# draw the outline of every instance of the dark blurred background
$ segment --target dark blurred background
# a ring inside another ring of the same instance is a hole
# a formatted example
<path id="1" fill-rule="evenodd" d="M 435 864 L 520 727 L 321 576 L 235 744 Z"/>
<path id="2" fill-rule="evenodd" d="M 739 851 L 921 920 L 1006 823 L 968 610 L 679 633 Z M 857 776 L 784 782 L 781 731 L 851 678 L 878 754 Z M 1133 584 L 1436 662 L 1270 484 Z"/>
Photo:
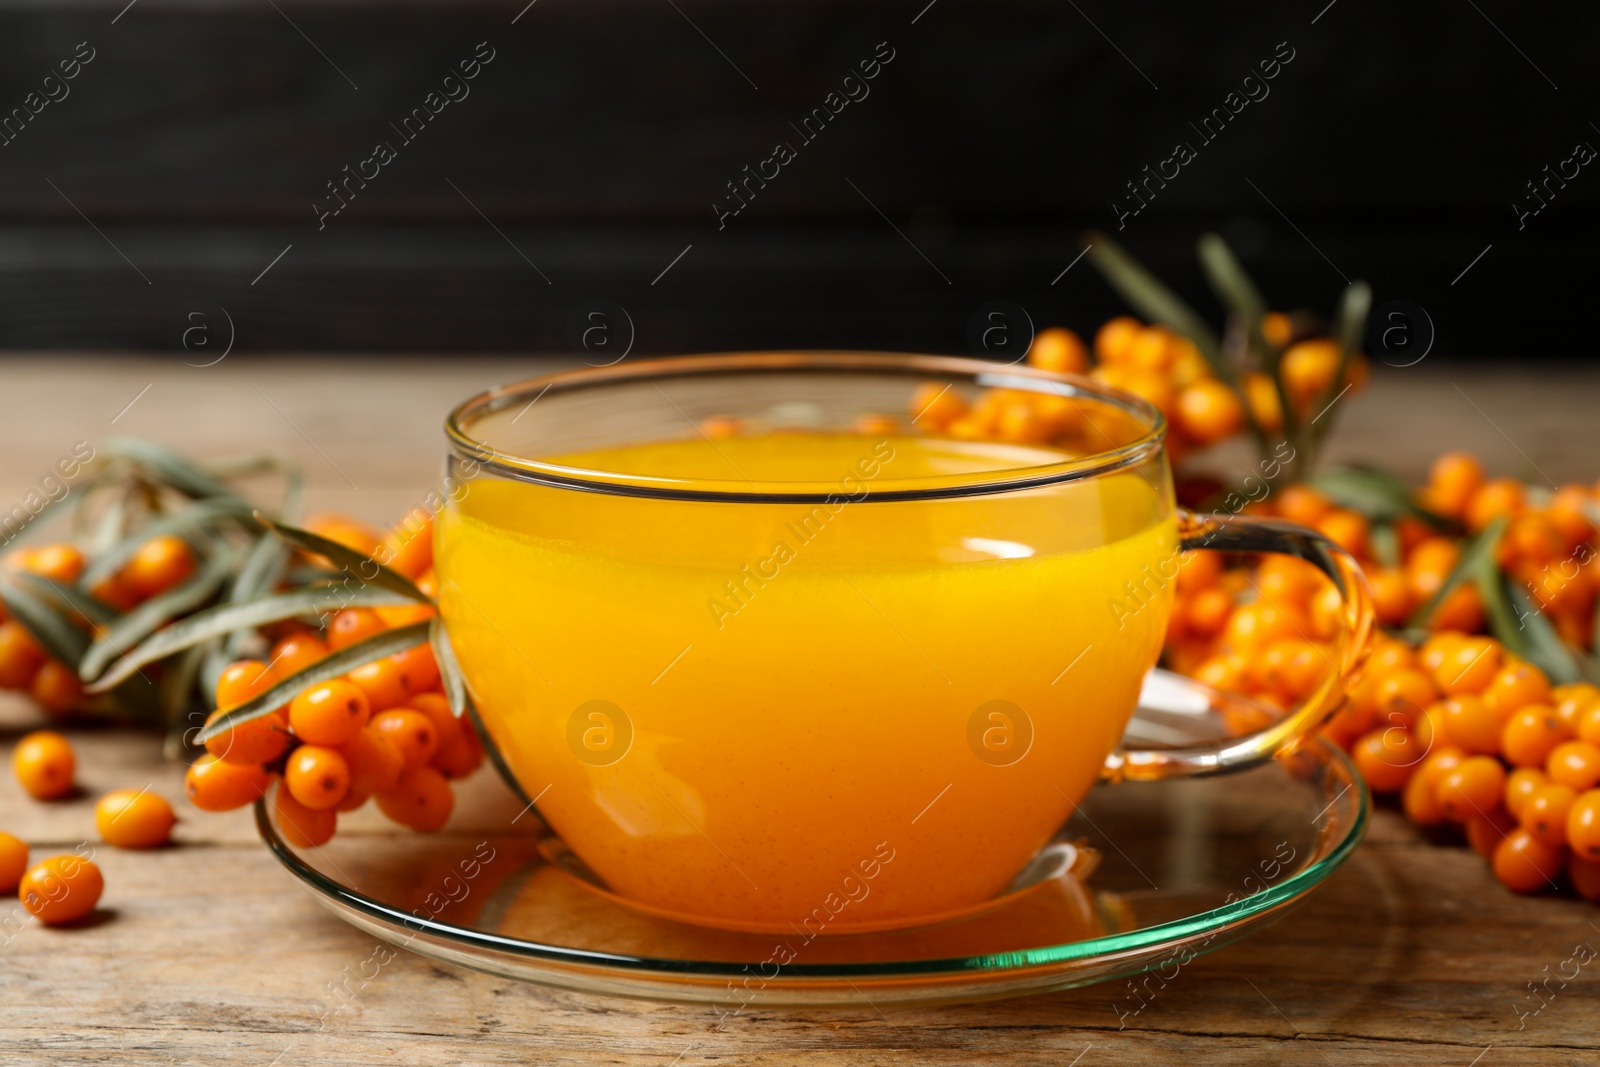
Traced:
<path id="1" fill-rule="evenodd" d="M 1600 12 L 1593 4 L 1531 5 L 1498 0 L 1327 0 L 1181 4 L 1095 0 L 535 0 L 134 0 L 0 1 L 0 347 L 168 350 L 193 322 L 232 336 L 238 349 L 568 351 L 592 308 L 631 323 L 635 353 L 796 346 L 964 351 L 973 311 L 995 299 L 1024 307 L 1035 323 L 1090 329 L 1123 306 L 1078 252 L 1084 230 L 1106 229 L 1209 313 L 1216 313 L 1193 260 L 1195 238 L 1212 228 L 1229 238 L 1277 307 L 1330 310 L 1347 277 L 1370 280 L 1378 303 L 1405 299 L 1426 310 L 1448 356 L 1586 357 L 1600 167 L 1573 158 L 1580 141 L 1600 147 L 1595 81 Z M 894 54 L 809 144 L 795 129 L 859 63 Z M 736 206 L 725 184 L 760 166 L 784 140 L 797 155 L 722 229 L 713 205 Z M 1134 216 L 1125 184 L 1172 155 L 1181 140 L 1197 154 Z M 317 223 L 346 167 L 377 172 L 340 212 Z M 457 95 L 408 142 L 401 120 L 447 92 Z M 1209 143 L 1196 127 L 1248 91 L 1255 95 Z M 1270 81 L 1243 82 L 1262 62 L 1293 53 Z M 470 80 L 444 81 L 474 54 L 493 57 Z M 378 141 L 395 149 L 387 164 L 366 164 Z M 60 64 L 93 54 L 68 81 Z"/>

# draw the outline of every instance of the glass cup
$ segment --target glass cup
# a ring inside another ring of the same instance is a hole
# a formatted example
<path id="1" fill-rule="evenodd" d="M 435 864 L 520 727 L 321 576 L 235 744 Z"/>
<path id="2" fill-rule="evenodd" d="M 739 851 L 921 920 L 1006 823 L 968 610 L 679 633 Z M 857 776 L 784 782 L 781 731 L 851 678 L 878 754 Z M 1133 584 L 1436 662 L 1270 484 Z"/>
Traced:
<path id="1" fill-rule="evenodd" d="M 875 354 L 767 353 L 640 362 L 562 373 L 489 391 L 457 407 L 446 425 L 452 448 L 435 547 L 442 619 L 492 744 L 547 824 L 609 890 L 646 910 L 709 926 L 818 935 L 931 923 L 1002 896 L 1095 782 L 1212 774 L 1259 765 L 1331 715 L 1365 654 L 1372 618 L 1364 580 L 1352 557 L 1318 532 L 1249 516 L 1197 517 L 1174 506 L 1160 413 L 1142 400 L 1084 379 L 963 359 Z M 1129 748 L 1121 737 L 1165 636 L 1180 562 L 1194 549 L 1282 553 L 1308 561 L 1331 580 L 1343 603 L 1321 681 L 1300 706 L 1237 737 L 1181 749 Z M 923 431 L 928 412 L 984 392 L 1050 417 L 1050 445 Z"/>

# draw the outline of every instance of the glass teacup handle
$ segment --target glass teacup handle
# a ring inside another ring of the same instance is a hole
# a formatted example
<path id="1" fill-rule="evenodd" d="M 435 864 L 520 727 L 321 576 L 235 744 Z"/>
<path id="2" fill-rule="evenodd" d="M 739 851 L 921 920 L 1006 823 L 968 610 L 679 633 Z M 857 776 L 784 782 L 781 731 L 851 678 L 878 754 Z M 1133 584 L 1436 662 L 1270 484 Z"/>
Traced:
<path id="1" fill-rule="evenodd" d="M 1108 756 L 1102 777 L 1109 779 L 1144 780 L 1223 773 L 1260 765 L 1324 723 L 1344 701 L 1351 678 L 1367 657 L 1374 618 L 1368 585 L 1355 559 L 1335 542 L 1315 531 L 1284 521 L 1237 515 L 1226 518 L 1201 517 L 1181 510 L 1178 516 L 1181 549 L 1284 554 L 1306 560 L 1329 578 L 1341 596 L 1340 630 L 1328 657 L 1331 667 L 1318 687 L 1299 705 L 1265 727 L 1242 736 L 1173 749 L 1122 748 Z"/>

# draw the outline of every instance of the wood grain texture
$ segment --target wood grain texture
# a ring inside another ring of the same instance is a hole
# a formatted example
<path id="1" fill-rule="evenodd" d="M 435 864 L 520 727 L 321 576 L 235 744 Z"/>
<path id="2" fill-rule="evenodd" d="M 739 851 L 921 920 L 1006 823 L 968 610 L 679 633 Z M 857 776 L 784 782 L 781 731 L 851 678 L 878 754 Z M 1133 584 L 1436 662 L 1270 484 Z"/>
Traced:
<path id="1" fill-rule="evenodd" d="M 101 916 L 82 929 L 52 930 L 30 922 L 0 946 L 0 1061 L 8 1064 L 194 1064 L 259 1065 L 616 1064 L 694 1067 L 715 1062 L 858 1064 L 1121 1064 L 1548 1065 L 1590 1062 L 1600 1011 L 1587 970 L 1520 1030 L 1514 1004 L 1580 942 L 1600 943 L 1595 907 L 1573 899 L 1514 897 L 1494 883 L 1483 861 L 1459 845 L 1430 843 L 1392 810 L 1379 810 L 1368 840 L 1321 892 L 1264 934 L 1195 961 L 1121 1029 L 1113 1004 L 1130 1000 L 1123 982 L 979 1006 L 796 1012 L 750 1009 L 721 1027 L 711 1008 L 593 999 L 449 968 L 403 952 L 338 1013 L 328 985 L 370 954 L 374 942 L 318 907 L 258 844 L 247 814 L 205 815 L 182 807 L 175 847 L 147 854 L 96 848 L 107 882 Z M 477 387 L 518 377 L 552 361 L 231 359 L 202 372 L 171 361 L 0 359 L 0 501 L 18 498 L 71 443 L 117 432 L 152 436 L 207 456 L 277 448 L 307 463 L 313 507 L 336 507 L 379 521 L 421 496 L 439 469 L 438 420 L 452 401 Z M 1600 429 L 1581 417 L 1600 397 L 1597 381 L 1420 372 L 1379 373 L 1369 394 L 1349 401 L 1337 453 L 1383 460 L 1413 474 L 1442 446 L 1477 447 L 1498 471 L 1533 462 L 1557 481 L 1593 473 Z M 31 841 L 37 854 L 70 849 L 92 834 L 92 798 L 108 788 L 147 786 L 177 802 L 182 768 L 163 763 L 154 738 L 117 731 L 74 731 L 85 795 L 48 806 L 26 800 L 9 774 L 0 776 L 0 826 Z M 39 718 L 21 699 L 0 695 L 0 739 L 8 743 Z M 109 422 L 149 383 L 150 387 L 113 427 Z M 1462 400 L 1452 380 L 1500 429 Z"/>

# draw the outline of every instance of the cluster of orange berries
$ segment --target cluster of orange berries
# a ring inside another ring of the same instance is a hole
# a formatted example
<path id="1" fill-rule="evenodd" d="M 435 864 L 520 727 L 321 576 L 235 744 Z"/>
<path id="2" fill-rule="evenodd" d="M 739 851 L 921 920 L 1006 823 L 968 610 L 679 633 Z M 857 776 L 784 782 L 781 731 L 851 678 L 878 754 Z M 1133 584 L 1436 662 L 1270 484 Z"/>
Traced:
<path id="1" fill-rule="evenodd" d="M 1239 433 L 1245 426 L 1247 409 L 1264 432 L 1272 436 L 1283 430 L 1283 405 L 1276 385 L 1268 374 L 1252 370 L 1241 377 L 1238 390 L 1220 379 L 1192 341 L 1168 329 L 1125 316 L 1106 321 L 1093 338 L 1093 359 L 1083 340 L 1071 330 L 1055 327 L 1038 332 L 1026 358 L 1030 365 L 1053 372 L 1081 374 L 1142 397 L 1163 412 L 1169 421 L 1168 450 L 1174 460 L 1191 449 L 1212 444 Z M 959 396 L 933 388 L 921 391 L 910 404 L 919 426 L 954 436 L 1038 443 L 1053 441 L 1070 426 L 1072 406 L 1061 398 L 1005 389 L 990 389 L 970 406 Z M 1309 414 L 1312 403 L 1327 391 L 1338 371 L 1340 354 L 1337 342 L 1324 337 L 1290 343 L 1292 326 L 1286 315 L 1271 313 L 1262 322 L 1268 341 L 1284 349 L 1279 371 L 1287 397 L 1299 415 Z M 1347 380 L 1358 389 L 1368 377 L 1365 361 L 1355 356 L 1347 370 Z"/>
<path id="2" fill-rule="evenodd" d="M 64 715 L 78 708 L 84 696 L 75 668 L 50 657 L 27 629 L 15 620 L 6 619 L 0 607 L 0 688 L 27 691 L 38 705 L 54 715 Z M 88 592 L 110 607 L 125 612 L 189 579 L 197 564 L 192 547 L 181 537 L 161 534 L 141 544 L 128 561 L 111 576 L 95 584 Z M 82 551 L 68 542 L 9 552 L 0 564 L 0 569 L 27 572 L 56 583 L 70 586 L 78 584 L 88 561 Z"/>
<path id="3" fill-rule="evenodd" d="M 0 832 L 0 892 L 16 892 L 24 908 L 45 924 L 60 924 L 80 919 L 94 909 L 103 891 L 105 881 L 86 844 L 75 853 L 50 856 L 30 866 L 28 844 L 10 834 Z M 167 843 L 177 819 L 168 801 L 148 790 L 120 789 L 103 795 L 95 806 L 95 823 L 100 839 L 114 847 L 132 849 L 155 848 Z M 68 740 L 52 731 L 36 731 L 21 738 L 13 750 L 13 772 L 27 793 L 40 800 L 60 800 L 75 794 L 76 757 Z"/>
<path id="4" fill-rule="evenodd" d="M 187 771 L 184 791 L 202 810 L 219 811 L 240 807 L 266 795 L 273 782 L 272 803 L 284 839 L 302 848 L 325 843 L 335 834 L 338 813 L 359 809 L 370 797 L 391 820 L 420 831 L 435 831 L 445 824 L 455 803 L 450 780 L 468 776 L 481 765 L 485 753 L 472 726 L 452 713 L 430 645 L 423 644 L 350 670 L 346 675 L 305 688 L 288 705 L 220 733 L 206 743 L 208 752 Z M 332 617 L 323 636 L 307 628 L 282 635 L 272 647 L 268 662 L 242 660 L 229 665 L 219 678 L 212 721 L 338 650 L 393 627 L 413 623 L 434 613 L 428 604 L 390 608 L 345 608 Z M 430 596 L 437 592 L 431 565 L 431 530 L 426 520 L 418 520 L 386 550 L 376 535 L 347 519 L 324 520 L 308 523 L 315 532 L 379 560 L 408 577 Z"/>
<path id="5" fill-rule="evenodd" d="M 1479 533 L 1502 517 L 1508 522 L 1496 550 L 1499 568 L 1525 591 L 1533 609 L 1546 615 L 1563 641 L 1579 649 L 1592 646 L 1596 597 L 1600 594 L 1600 562 L 1595 543 L 1597 528 L 1591 517 L 1600 503 L 1600 487 L 1570 482 L 1536 501 L 1524 483 L 1509 477 L 1488 479 L 1481 464 L 1472 454 L 1458 452 L 1441 455 L 1432 465 L 1427 485 L 1417 494 L 1417 503 L 1433 513 L 1457 522 L 1469 533 Z M 1369 572 L 1381 616 L 1396 614 L 1401 606 L 1397 590 L 1404 575 L 1379 568 Z M 1426 539 L 1439 560 L 1431 566 L 1453 563 L 1461 550 L 1443 538 L 1428 538 L 1415 532 L 1420 523 L 1408 519 L 1400 529 L 1401 538 Z M 1478 625 L 1458 627 L 1471 630 L 1481 629 L 1481 610 Z"/>
<path id="6" fill-rule="evenodd" d="M 1324 735 L 1349 751 L 1375 794 L 1400 793 L 1405 813 L 1418 824 L 1458 823 L 1475 849 L 1491 858 L 1497 878 L 1521 893 L 1556 886 L 1563 873 L 1582 896 L 1600 901 L 1600 688 L 1586 683 L 1552 687 L 1544 674 L 1491 638 L 1440 627 L 1417 648 L 1381 632 L 1344 705 L 1323 728 Z M 1341 602 L 1329 582 L 1302 561 L 1270 556 L 1255 571 L 1225 570 L 1214 552 L 1187 555 L 1178 571 L 1176 604 L 1167 655 L 1171 666 L 1217 688 L 1248 694 L 1284 709 L 1311 694 L 1332 670 Z M 1214 634 L 1204 645 L 1194 645 L 1196 633 Z M 1241 605 L 1237 599 L 1247 591 L 1255 596 Z"/>
<path id="7" fill-rule="evenodd" d="M 1552 687 L 1543 672 L 1516 657 L 1492 638 L 1449 631 L 1432 635 L 1416 650 L 1395 639 L 1383 639 L 1350 700 L 1331 725 L 1342 738 L 1358 733 L 1351 746 L 1355 761 L 1375 793 L 1399 793 L 1406 816 L 1423 826 L 1449 822 L 1461 826 L 1472 848 L 1490 859 L 1497 879 L 1519 893 L 1555 888 L 1564 873 L 1575 890 L 1587 899 L 1600 900 L 1600 688 L 1585 682 Z"/>

